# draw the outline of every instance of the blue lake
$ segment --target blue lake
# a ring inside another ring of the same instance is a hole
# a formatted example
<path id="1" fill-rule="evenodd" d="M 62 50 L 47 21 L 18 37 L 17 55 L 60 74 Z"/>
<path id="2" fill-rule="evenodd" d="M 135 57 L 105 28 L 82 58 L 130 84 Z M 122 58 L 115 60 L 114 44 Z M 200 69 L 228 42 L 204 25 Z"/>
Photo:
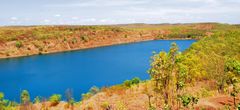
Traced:
<path id="1" fill-rule="evenodd" d="M 32 99 L 36 96 L 41 96 L 48 97 L 55 93 L 64 95 L 66 89 L 72 89 L 74 94 L 74 98 L 78 100 L 80 99 L 82 93 L 86 93 L 92 86 L 102 87 L 105 86 L 109 86 L 122 83 L 124 80 L 131 79 L 134 77 L 138 77 L 144 80 L 150 78 L 146 71 L 149 69 L 150 60 L 153 51 L 158 52 L 162 50 L 168 51 L 172 42 L 176 42 L 181 50 L 182 51 L 188 48 L 196 40 L 158 40 L 156 41 L 149 41 L 130 44 L 119 45 L 90 49 L 68 52 L 43 55 L 32 56 L 28 57 L 5 59 L 0 60 L 0 91 L 5 93 L 6 98 L 9 99 L 14 100 L 19 102 L 20 92 L 25 89 L 29 91 Z"/>

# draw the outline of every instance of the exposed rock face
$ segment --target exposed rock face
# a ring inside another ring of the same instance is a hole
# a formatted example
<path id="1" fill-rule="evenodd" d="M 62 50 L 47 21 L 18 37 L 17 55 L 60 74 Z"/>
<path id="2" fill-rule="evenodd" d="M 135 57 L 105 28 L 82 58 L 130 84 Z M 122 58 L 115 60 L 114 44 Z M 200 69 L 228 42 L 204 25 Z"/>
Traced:
<path id="1" fill-rule="evenodd" d="M 120 44 L 125 43 L 137 42 L 150 40 L 161 39 L 190 39 L 194 37 L 197 38 L 202 36 L 206 34 L 209 35 L 208 31 L 214 28 L 213 24 L 204 24 L 200 25 L 196 24 L 186 25 L 145 25 L 135 25 L 103 26 L 46 26 L 24 27 L 0 27 L 0 58 L 5 58 L 25 56 L 31 55 L 52 53 L 55 52 L 69 51 L 74 50 L 90 48 Z M 189 30 L 192 33 L 189 36 Z"/>

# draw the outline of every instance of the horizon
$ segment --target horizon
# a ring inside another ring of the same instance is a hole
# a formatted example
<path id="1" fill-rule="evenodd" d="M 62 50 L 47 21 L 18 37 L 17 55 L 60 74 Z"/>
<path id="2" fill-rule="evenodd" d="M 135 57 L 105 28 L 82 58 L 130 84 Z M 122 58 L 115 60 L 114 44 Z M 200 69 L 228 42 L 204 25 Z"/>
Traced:
<path id="1" fill-rule="evenodd" d="M 240 22 L 238 18 L 240 18 L 240 1 L 230 0 L 226 1 L 222 0 L 163 0 L 160 2 L 156 0 L 123 0 L 119 1 L 115 0 L 110 1 L 106 0 L 71 0 L 67 1 L 61 0 L 50 0 L 52 1 L 44 0 L 40 1 L 32 0 L 25 0 L 21 1 L 13 0 L 7 1 L 2 1 L 0 5 L 1 14 L 0 21 L 0 26 L 26 26 L 49 25 L 107 25 L 130 24 L 136 24 L 140 23 L 149 24 L 173 24 L 200 23 L 211 22 L 216 23 L 239 24 Z"/>
<path id="2" fill-rule="evenodd" d="M 97 25 L 88 24 L 90 25 L 86 24 L 56 24 L 40 25 L 0 25 L 0 27 L 28 27 L 43 26 L 113 26 L 128 25 L 181 25 L 196 24 L 220 24 L 235 25 L 240 25 L 240 23 L 232 24 L 228 23 L 214 22 L 195 22 L 191 23 L 154 23 L 156 24 L 152 23 L 134 23 L 118 24 L 95 24 Z"/>

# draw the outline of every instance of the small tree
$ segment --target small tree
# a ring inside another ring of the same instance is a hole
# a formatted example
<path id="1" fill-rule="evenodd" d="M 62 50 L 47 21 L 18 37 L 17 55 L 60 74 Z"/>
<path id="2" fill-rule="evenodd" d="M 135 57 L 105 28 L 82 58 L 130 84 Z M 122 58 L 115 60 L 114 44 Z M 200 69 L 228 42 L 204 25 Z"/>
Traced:
<path id="1" fill-rule="evenodd" d="M 72 110 L 74 106 L 74 101 L 75 103 L 73 96 L 73 91 L 71 89 L 67 89 L 65 93 L 66 98 L 68 103 L 68 108 L 69 106 Z"/>
<path id="2" fill-rule="evenodd" d="M 28 91 L 27 90 L 23 90 L 21 94 L 21 102 L 22 104 L 26 104 L 30 103 L 30 96 Z"/>
<path id="3" fill-rule="evenodd" d="M 131 80 L 131 82 L 134 86 L 134 84 L 139 84 L 141 80 L 139 79 L 141 78 L 135 77 Z"/>
<path id="4" fill-rule="evenodd" d="M 141 81 L 141 79 L 137 77 L 132 78 L 134 79 L 129 80 L 125 80 L 123 84 L 125 85 L 123 86 L 130 87 L 133 85 L 136 85 L 140 83 Z"/>
<path id="5" fill-rule="evenodd" d="M 23 90 L 21 93 L 20 100 L 21 103 L 20 110 L 27 110 L 31 109 L 31 104 L 29 92 L 27 90 Z"/>
<path id="6" fill-rule="evenodd" d="M 155 89 L 154 89 L 156 93 L 159 93 L 163 95 L 164 103 L 165 107 L 169 109 L 171 109 L 172 104 L 174 101 L 175 97 L 176 97 L 174 93 L 177 89 L 176 83 L 177 83 L 178 86 L 180 83 L 181 82 L 176 82 L 178 75 L 176 72 L 178 67 L 177 64 L 176 56 L 178 55 L 178 48 L 176 44 L 177 43 L 172 43 L 171 47 L 169 52 L 167 53 L 163 51 L 158 54 L 155 54 L 152 58 L 151 68 L 150 68 L 148 72 L 153 80 L 155 81 Z"/>
<path id="7" fill-rule="evenodd" d="M 129 80 L 125 80 L 123 84 L 125 85 L 123 86 L 130 87 L 131 87 L 131 81 Z"/>
<path id="8" fill-rule="evenodd" d="M 21 48 L 23 46 L 21 41 L 16 41 L 15 45 L 17 48 Z"/>
<path id="9" fill-rule="evenodd" d="M 175 66 L 176 70 L 176 74 L 175 78 L 176 82 L 175 81 L 177 96 L 177 108 L 179 109 L 181 105 L 180 104 L 178 97 L 182 95 L 182 91 L 184 88 L 186 84 L 184 83 L 186 83 L 187 73 L 187 68 L 185 64 L 184 65 L 185 56 L 180 53 L 180 55 L 179 53 L 176 57 L 176 68 Z"/>
<path id="10" fill-rule="evenodd" d="M 239 88 L 238 90 L 237 83 L 239 82 L 240 72 L 240 61 L 234 60 L 235 59 L 231 59 L 229 60 L 225 63 L 225 67 L 224 69 L 227 75 L 227 81 L 226 81 L 229 86 L 230 84 L 233 88 L 233 89 L 230 94 L 233 98 L 234 103 L 234 107 L 236 107 L 236 99 L 238 92 L 239 94 Z"/>
<path id="11" fill-rule="evenodd" d="M 51 106 L 56 106 L 58 103 L 59 105 L 59 103 L 61 100 L 61 95 L 59 94 L 53 94 L 49 99 L 50 103 L 51 101 Z"/>
<path id="12" fill-rule="evenodd" d="M 4 93 L 0 92 L 0 110 L 4 110 L 5 106 L 4 97 Z"/>
<path id="13" fill-rule="evenodd" d="M 226 76 L 227 77 L 224 71 L 225 59 L 221 57 L 218 55 L 212 54 L 215 56 L 210 59 L 212 59 L 216 60 L 212 62 L 215 63 L 212 65 L 214 65 L 216 69 L 212 69 L 213 71 L 213 73 L 215 73 L 213 77 L 215 78 L 218 89 L 219 94 L 220 93 L 224 93 L 224 89 L 226 85 L 226 78 L 227 80 Z"/>

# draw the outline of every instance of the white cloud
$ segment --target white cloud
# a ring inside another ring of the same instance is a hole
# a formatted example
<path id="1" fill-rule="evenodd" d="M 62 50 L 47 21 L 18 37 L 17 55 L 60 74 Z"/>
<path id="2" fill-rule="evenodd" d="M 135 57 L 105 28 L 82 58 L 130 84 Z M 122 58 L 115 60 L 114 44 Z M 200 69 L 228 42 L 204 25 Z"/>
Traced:
<path id="1" fill-rule="evenodd" d="M 53 15 L 56 17 L 62 17 L 60 16 L 62 15 L 58 14 Z"/>
<path id="2" fill-rule="evenodd" d="M 106 22 L 108 20 L 104 19 L 101 19 L 100 22 Z"/>
<path id="3" fill-rule="evenodd" d="M 46 23 L 50 23 L 50 20 L 48 19 L 44 19 L 43 22 Z"/>
<path id="4" fill-rule="evenodd" d="M 97 20 L 94 18 L 85 18 L 87 19 L 82 19 L 79 21 L 84 22 L 95 22 Z"/>
<path id="5" fill-rule="evenodd" d="M 71 17 L 71 19 L 76 20 L 80 19 L 77 17 Z"/>
<path id="6" fill-rule="evenodd" d="M 192 22 L 205 22 L 211 21 L 233 23 L 240 23 L 239 19 L 240 17 L 240 0 L 71 0 L 67 1 L 63 0 L 55 0 L 49 1 L 40 5 L 36 2 L 35 6 L 32 10 L 28 10 L 28 13 L 23 13 L 27 10 L 17 10 L 10 15 L 14 17 L 9 18 L 9 12 L 1 14 L 0 25 L 9 23 L 11 21 L 16 23 L 17 22 L 32 24 L 40 24 L 38 23 L 47 24 L 108 24 L 137 23 L 161 23 Z M 26 20 L 23 18 L 30 18 L 30 20 Z M 8 10 L 3 8 L 0 10 Z M 0 3 L 0 8 L 3 7 Z M 41 12 L 38 11 L 41 10 Z"/>
<path id="7" fill-rule="evenodd" d="M 85 1 L 77 2 L 62 4 L 48 4 L 44 6 L 47 7 L 56 7 L 54 8 L 58 7 L 62 8 L 63 7 L 98 7 L 113 6 L 122 6 L 131 5 L 144 4 L 150 1 L 151 0 L 88 0 L 90 1 Z"/>
<path id="8" fill-rule="evenodd" d="M 88 20 L 94 22 L 97 20 L 95 18 L 91 18 L 91 19 Z"/>
<path id="9" fill-rule="evenodd" d="M 24 18 L 24 21 L 30 21 L 32 19 L 28 18 Z"/>
<path id="10" fill-rule="evenodd" d="M 10 20 L 11 20 L 15 21 L 19 19 L 16 17 L 11 17 Z"/>

